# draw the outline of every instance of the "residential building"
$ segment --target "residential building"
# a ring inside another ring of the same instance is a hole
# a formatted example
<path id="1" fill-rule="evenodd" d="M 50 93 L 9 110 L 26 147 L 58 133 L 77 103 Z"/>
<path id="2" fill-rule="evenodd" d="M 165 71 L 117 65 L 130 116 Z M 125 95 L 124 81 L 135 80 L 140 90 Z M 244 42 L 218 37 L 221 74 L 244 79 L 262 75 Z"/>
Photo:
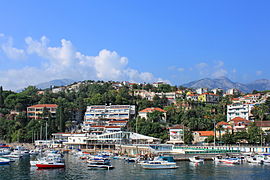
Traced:
<path id="1" fill-rule="evenodd" d="M 204 140 L 211 136 L 214 136 L 214 131 L 193 131 L 193 137 L 194 141 L 193 139 L 193 144 L 202 144 L 206 141 Z"/>
<path id="2" fill-rule="evenodd" d="M 222 95 L 224 91 L 224 90 L 220 88 L 216 88 L 211 90 L 214 94 L 218 95 Z"/>
<path id="3" fill-rule="evenodd" d="M 186 97 L 187 100 L 193 101 L 197 102 L 198 100 L 198 95 L 196 94 L 188 94 Z"/>
<path id="4" fill-rule="evenodd" d="M 149 113 L 153 113 L 151 112 L 157 111 L 163 113 L 163 115 L 162 120 L 166 122 L 166 117 L 167 119 L 166 114 L 167 111 L 164 110 L 160 108 L 156 108 L 152 107 L 151 108 L 147 108 L 140 111 L 139 110 L 138 116 L 142 118 L 145 118 L 146 120 L 148 119 L 147 114 Z"/>
<path id="5" fill-rule="evenodd" d="M 202 102 L 211 103 L 218 103 L 219 101 L 219 96 L 215 94 L 211 93 L 204 93 L 198 96 L 198 101 Z"/>
<path id="6" fill-rule="evenodd" d="M 56 116 L 56 112 L 58 105 L 54 104 L 39 104 L 35 105 L 32 106 L 28 107 L 27 108 L 27 117 L 33 119 L 38 119 L 42 118 L 43 113 L 45 110 L 46 109 L 50 114 L 52 118 L 55 118 Z M 45 117 L 45 118 L 49 118 L 47 117 L 49 116 Z"/>
<path id="7" fill-rule="evenodd" d="M 208 88 L 199 88 L 197 89 L 196 90 L 197 95 L 198 94 L 202 94 L 208 92 Z"/>
<path id="8" fill-rule="evenodd" d="M 219 138 L 220 137 L 226 133 L 230 133 L 232 132 L 232 128 L 231 124 L 227 122 L 221 121 L 222 122 L 218 122 L 216 125 L 216 134 Z"/>
<path id="9" fill-rule="evenodd" d="M 226 92 L 226 95 L 240 95 L 241 94 L 240 90 L 234 88 L 230 88 L 232 89 L 228 89 Z"/>
<path id="10" fill-rule="evenodd" d="M 254 118 L 252 113 L 252 109 L 258 104 L 252 104 L 242 103 L 236 102 L 238 103 L 232 103 L 234 104 L 227 105 L 227 122 L 228 122 L 234 118 L 236 117 L 240 117 L 244 119 L 251 120 L 255 119 Z"/>
<path id="11" fill-rule="evenodd" d="M 176 125 L 174 126 L 169 128 L 169 136 L 170 138 L 168 142 L 167 140 L 167 143 L 178 144 L 184 143 L 184 134 L 185 130 L 189 130 L 190 129 L 182 125 Z"/>
<path id="12" fill-rule="evenodd" d="M 92 125 L 100 125 L 102 126 L 109 125 L 111 121 L 121 121 L 122 127 L 124 121 L 128 122 L 129 119 L 134 115 L 135 115 L 135 105 L 108 105 L 110 106 L 102 105 L 95 105 L 93 106 L 88 106 L 86 112 L 85 111 L 85 116 L 82 128 L 84 132 L 86 132 L 90 130 Z"/>
<path id="13" fill-rule="evenodd" d="M 251 121 L 248 120 L 240 117 L 236 117 L 232 119 L 231 119 L 229 123 L 232 126 L 233 132 L 239 132 L 246 131 L 251 122 Z"/>

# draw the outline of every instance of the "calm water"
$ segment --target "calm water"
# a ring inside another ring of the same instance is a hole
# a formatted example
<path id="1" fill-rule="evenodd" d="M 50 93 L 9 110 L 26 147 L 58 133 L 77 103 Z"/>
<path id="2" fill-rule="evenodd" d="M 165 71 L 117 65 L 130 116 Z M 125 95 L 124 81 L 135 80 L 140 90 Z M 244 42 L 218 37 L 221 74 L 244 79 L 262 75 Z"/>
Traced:
<path id="1" fill-rule="evenodd" d="M 204 179 L 246 179 L 244 180 L 253 179 L 266 179 L 270 180 L 270 165 L 251 165 L 247 164 L 239 165 L 217 165 L 210 161 L 200 165 L 196 166 L 188 162 L 177 162 L 179 168 L 170 170 L 144 170 L 139 165 L 132 163 L 128 163 L 122 160 L 112 160 L 112 163 L 116 168 L 112 170 L 88 170 L 85 164 L 80 161 L 71 155 L 66 157 L 66 169 L 59 169 L 39 170 L 30 166 L 29 162 L 29 158 L 22 159 L 15 162 L 8 166 L 0 166 L 0 179 L 6 180 L 15 179 L 33 179 L 64 180 L 62 179 L 71 180 L 76 179 L 83 180 L 81 179 L 116 180 L 121 180 L 132 179 L 130 180 L 141 179 L 197 179 L 195 180 Z"/>

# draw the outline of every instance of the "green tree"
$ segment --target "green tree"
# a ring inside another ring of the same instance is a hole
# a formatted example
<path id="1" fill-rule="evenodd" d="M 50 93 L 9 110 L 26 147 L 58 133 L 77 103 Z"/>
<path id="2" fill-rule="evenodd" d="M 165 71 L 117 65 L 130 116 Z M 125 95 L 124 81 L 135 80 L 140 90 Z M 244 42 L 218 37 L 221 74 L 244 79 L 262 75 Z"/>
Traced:
<path id="1" fill-rule="evenodd" d="M 229 133 L 224 134 L 221 138 L 221 141 L 225 143 L 226 144 L 235 144 L 235 140 L 233 134 Z"/>
<path id="2" fill-rule="evenodd" d="M 184 133 L 184 143 L 187 144 L 192 144 L 192 142 L 194 139 L 192 132 L 193 131 L 187 130 L 185 130 Z"/>
<path id="3" fill-rule="evenodd" d="M 147 119 L 152 122 L 162 122 L 162 120 L 164 117 L 164 116 L 163 112 L 162 112 L 155 110 L 155 111 L 147 113 Z"/>
<path id="4" fill-rule="evenodd" d="M 261 142 L 261 138 L 262 132 L 260 128 L 255 125 L 255 123 L 253 123 L 249 126 L 248 131 L 248 142 L 251 144 L 257 144 Z"/>
<path id="5" fill-rule="evenodd" d="M 3 90 L 2 86 L 0 86 L 0 108 L 3 108 L 4 107 L 4 103 Z"/>

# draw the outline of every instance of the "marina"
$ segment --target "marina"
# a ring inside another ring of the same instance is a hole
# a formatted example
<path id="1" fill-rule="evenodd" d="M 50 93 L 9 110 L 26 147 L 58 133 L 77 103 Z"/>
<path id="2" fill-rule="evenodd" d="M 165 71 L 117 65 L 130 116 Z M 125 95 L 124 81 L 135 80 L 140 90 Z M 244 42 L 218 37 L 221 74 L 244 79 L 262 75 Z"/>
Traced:
<path id="1" fill-rule="evenodd" d="M 186 161 L 177 161 L 176 163 L 177 169 L 165 169 L 151 170 L 142 168 L 138 163 L 129 163 L 122 159 L 111 159 L 111 163 L 115 168 L 111 170 L 92 170 L 80 159 L 76 156 L 67 153 L 64 157 L 66 164 L 66 168 L 50 169 L 39 169 L 35 167 L 31 167 L 29 162 L 31 157 L 24 157 L 15 161 L 9 165 L 0 165 L 0 174 L 3 179 L 54 179 L 58 180 L 63 179 L 108 179 L 112 180 L 117 179 L 152 179 L 156 178 L 161 179 L 233 179 L 268 179 L 270 172 L 270 166 L 265 164 L 266 165 L 247 163 L 233 165 L 220 163 L 216 163 L 213 161 L 206 161 L 203 163 L 197 164 Z"/>

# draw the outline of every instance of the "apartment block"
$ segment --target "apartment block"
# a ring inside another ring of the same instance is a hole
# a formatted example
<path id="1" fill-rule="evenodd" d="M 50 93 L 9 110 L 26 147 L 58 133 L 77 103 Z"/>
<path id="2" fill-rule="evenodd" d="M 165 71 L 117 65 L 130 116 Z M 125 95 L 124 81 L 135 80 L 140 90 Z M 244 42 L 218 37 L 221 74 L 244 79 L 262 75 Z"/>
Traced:
<path id="1" fill-rule="evenodd" d="M 46 110 L 50 113 L 52 118 L 55 118 L 56 116 L 56 112 L 58 105 L 54 104 L 38 104 L 36 105 L 32 105 L 34 106 L 27 107 L 27 117 L 33 119 L 41 119 L 43 115 L 43 113 L 46 107 Z"/>
<path id="2" fill-rule="evenodd" d="M 96 105 L 92 106 L 88 106 L 85 115 L 83 125 L 83 131 L 89 131 L 91 130 L 91 126 L 111 126 L 115 123 L 115 126 L 125 127 L 128 121 L 131 117 L 131 116 L 135 115 L 135 105 L 108 105 L 110 106 L 102 105 Z"/>

